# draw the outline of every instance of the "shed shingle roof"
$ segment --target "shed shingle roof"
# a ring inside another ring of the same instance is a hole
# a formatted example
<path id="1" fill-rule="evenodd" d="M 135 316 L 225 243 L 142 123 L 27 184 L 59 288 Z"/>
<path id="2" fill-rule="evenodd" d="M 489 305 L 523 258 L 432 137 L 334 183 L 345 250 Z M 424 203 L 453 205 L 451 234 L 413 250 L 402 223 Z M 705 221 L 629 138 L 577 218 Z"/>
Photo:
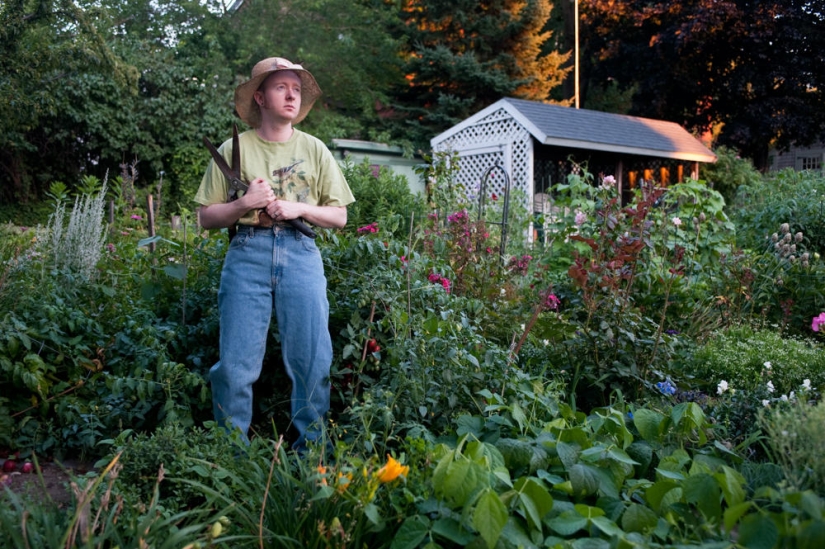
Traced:
<path id="1" fill-rule="evenodd" d="M 469 126 L 474 125 L 499 109 L 504 109 L 529 131 L 538 142 L 546 145 L 567 147 L 702 162 L 714 162 L 717 156 L 682 127 L 673 122 L 567 107 L 511 98 L 504 98 L 436 137 L 431 140 L 433 147 Z"/>

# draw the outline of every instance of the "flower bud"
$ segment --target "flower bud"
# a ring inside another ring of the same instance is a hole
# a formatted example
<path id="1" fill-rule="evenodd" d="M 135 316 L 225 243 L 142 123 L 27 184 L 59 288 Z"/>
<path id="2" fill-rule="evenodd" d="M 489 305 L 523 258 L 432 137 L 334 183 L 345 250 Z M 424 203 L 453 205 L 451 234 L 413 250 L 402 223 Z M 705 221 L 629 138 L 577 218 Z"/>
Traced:
<path id="1" fill-rule="evenodd" d="M 783 235 L 789 233 L 790 229 L 789 224 L 787 223 L 782 223 L 780 227 L 780 231 Z"/>
<path id="2" fill-rule="evenodd" d="M 773 242 L 777 242 L 778 241 L 778 237 L 777 233 L 773 233 L 770 238 Z"/>
<path id="3" fill-rule="evenodd" d="M 796 242 L 802 242 L 803 238 L 803 233 L 801 232 L 797 232 L 794 237 Z"/>

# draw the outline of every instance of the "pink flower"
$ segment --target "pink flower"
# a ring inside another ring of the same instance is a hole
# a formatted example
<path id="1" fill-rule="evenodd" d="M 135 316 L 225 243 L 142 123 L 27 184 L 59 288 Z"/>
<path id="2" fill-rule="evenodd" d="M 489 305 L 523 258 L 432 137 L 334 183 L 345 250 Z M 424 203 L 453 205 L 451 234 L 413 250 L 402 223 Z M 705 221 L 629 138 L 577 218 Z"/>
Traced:
<path id="1" fill-rule="evenodd" d="M 450 280 L 437 273 L 432 272 L 428 276 L 428 280 L 433 283 L 437 283 L 441 284 L 448 294 L 450 292 L 451 284 Z"/>
<path id="2" fill-rule="evenodd" d="M 376 233 L 379 231 L 377 222 L 374 222 L 366 226 L 357 229 L 357 233 L 361 234 L 364 233 Z"/>
<path id="3" fill-rule="evenodd" d="M 136 220 L 142 220 L 142 217 L 140 215 L 134 214 L 131 217 L 131 219 Z"/>
<path id="4" fill-rule="evenodd" d="M 543 304 L 545 308 L 552 310 L 558 310 L 560 303 L 560 301 L 558 297 L 551 293 L 548 293 L 545 299 Z"/>
<path id="5" fill-rule="evenodd" d="M 585 223 L 587 219 L 587 215 L 583 212 L 582 211 L 578 211 L 575 216 L 575 220 L 574 221 L 577 226 L 580 226 Z"/>
<path id="6" fill-rule="evenodd" d="M 453 223 L 461 221 L 468 218 L 467 210 L 462 210 L 449 215 L 448 216 L 448 222 Z"/>
<path id="7" fill-rule="evenodd" d="M 825 311 L 819 315 L 813 318 L 811 327 L 814 332 L 820 332 L 820 325 L 825 324 Z"/>

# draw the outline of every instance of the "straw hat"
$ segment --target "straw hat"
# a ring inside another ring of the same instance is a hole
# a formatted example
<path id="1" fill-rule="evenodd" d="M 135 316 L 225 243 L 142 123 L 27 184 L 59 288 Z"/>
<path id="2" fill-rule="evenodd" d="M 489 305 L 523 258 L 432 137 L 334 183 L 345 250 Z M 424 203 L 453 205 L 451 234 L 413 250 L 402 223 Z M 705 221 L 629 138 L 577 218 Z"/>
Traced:
<path id="1" fill-rule="evenodd" d="M 234 95 L 235 109 L 239 117 L 250 126 L 256 128 L 261 124 L 260 106 L 254 101 L 253 96 L 267 77 L 276 71 L 287 70 L 292 71 L 299 76 L 302 82 L 301 99 L 301 109 L 292 124 L 300 123 L 306 116 L 312 107 L 315 101 L 321 94 L 321 90 L 312 74 L 298 64 L 294 64 L 284 58 L 278 57 L 271 57 L 258 62 L 252 69 L 251 78 L 237 87 Z"/>

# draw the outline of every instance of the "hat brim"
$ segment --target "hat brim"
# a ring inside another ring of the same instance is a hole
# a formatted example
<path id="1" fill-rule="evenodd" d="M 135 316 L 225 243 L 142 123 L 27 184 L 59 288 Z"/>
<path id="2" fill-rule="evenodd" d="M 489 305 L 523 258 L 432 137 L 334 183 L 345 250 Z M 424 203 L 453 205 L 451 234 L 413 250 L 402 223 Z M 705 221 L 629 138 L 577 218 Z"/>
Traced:
<path id="1" fill-rule="evenodd" d="M 236 113 L 245 123 L 254 128 L 258 128 L 261 123 L 261 114 L 259 105 L 254 100 L 254 94 L 269 76 L 280 71 L 292 71 L 302 80 L 301 93 L 301 107 L 292 124 L 298 124 L 305 118 L 317 99 L 321 94 L 321 90 L 312 74 L 298 65 L 284 66 L 273 63 L 272 68 L 265 69 L 261 72 L 256 71 L 259 65 L 266 63 L 270 60 L 263 60 L 253 70 L 253 77 L 241 84 L 235 89 L 234 100 Z"/>

